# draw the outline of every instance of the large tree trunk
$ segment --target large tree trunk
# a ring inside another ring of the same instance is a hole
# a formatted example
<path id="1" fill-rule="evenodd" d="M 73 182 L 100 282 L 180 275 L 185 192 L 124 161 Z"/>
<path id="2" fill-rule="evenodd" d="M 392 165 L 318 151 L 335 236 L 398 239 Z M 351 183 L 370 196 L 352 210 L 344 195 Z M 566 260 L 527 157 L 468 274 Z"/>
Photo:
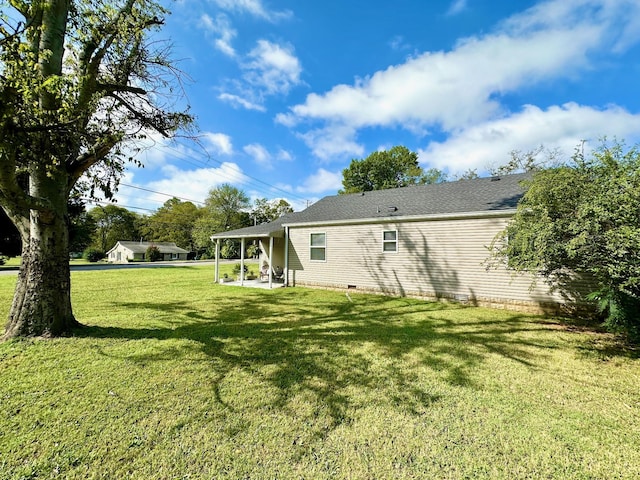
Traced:
<path id="1" fill-rule="evenodd" d="M 55 206 L 50 210 L 31 210 L 28 236 L 23 236 L 22 263 L 6 328 L 4 338 L 23 336 L 59 336 L 68 333 L 78 325 L 73 315 L 71 304 L 68 231 L 66 194 L 67 188 L 65 175 L 56 175 L 49 172 L 34 172 L 31 177 L 30 191 L 32 195 L 52 199 Z"/>

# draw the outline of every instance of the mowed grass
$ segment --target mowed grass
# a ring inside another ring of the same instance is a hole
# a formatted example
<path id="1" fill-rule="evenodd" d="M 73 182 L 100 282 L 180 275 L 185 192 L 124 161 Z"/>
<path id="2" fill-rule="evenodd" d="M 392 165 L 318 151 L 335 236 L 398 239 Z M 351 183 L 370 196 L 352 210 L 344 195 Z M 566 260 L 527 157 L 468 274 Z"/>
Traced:
<path id="1" fill-rule="evenodd" d="M 72 273 L 75 316 L 87 326 L 68 339 L 11 341 L 0 344 L 0 478 L 264 479 L 553 478 L 640 478 L 640 362 L 636 350 L 620 347 L 609 335 L 567 326 L 558 321 L 510 312 L 401 299 L 296 288 L 257 290 L 212 284 L 213 267 L 187 267 Z M 0 316 L 7 317 L 15 277 L 0 277 Z"/>

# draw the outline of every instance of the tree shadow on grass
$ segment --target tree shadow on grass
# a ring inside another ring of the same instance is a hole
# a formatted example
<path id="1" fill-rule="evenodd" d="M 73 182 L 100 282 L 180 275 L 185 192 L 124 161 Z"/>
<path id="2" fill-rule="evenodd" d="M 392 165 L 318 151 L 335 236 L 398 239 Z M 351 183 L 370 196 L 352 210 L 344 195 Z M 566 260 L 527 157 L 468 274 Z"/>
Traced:
<path id="1" fill-rule="evenodd" d="M 368 397 L 392 404 L 410 414 L 418 414 L 441 400 L 442 391 L 421 382 L 414 369 L 426 369 L 438 380 L 457 388 L 483 388 L 483 378 L 475 378 L 489 356 L 496 355 L 509 359 L 526 368 L 535 369 L 547 350 L 555 347 L 554 343 L 535 333 L 549 328 L 518 315 L 477 318 L 473 311 L 460 306 L 375 296 L 355 295 L 351 298 L 299 289 L 288 289 L 278 293 L 240 290 L 237 294 L 215 299 L 215 304 L 198 306 L 189 301 L 112 303 L 115 309 L 131 311 L 132 318 L 152 318 L 161 327 L 112 327 L 88 326 L 75 332 L 80 337 L 125 339 L 186 340 L 195 344 L 211 363 L 213 398 L 226 407 L 233 408 L 232 402 L 224 398 L 221 386 L 231 372 L 240 370 L 258 376 L 276 392 L 270 400 L 270 407 L 285 408 L 295 395 L 311 395 L 328 413 L 334 427 L 347 421 L 350 409 L 357 407 L 360 400 L 352 395 L 353 389 L 368 392 Z M 143 363 L 176 359 L 189 354 L 191 347 L 176 347 L 175 343 L 167 343 L 151 353 L 137 354 L 134 348 L 127 360 Z"/>

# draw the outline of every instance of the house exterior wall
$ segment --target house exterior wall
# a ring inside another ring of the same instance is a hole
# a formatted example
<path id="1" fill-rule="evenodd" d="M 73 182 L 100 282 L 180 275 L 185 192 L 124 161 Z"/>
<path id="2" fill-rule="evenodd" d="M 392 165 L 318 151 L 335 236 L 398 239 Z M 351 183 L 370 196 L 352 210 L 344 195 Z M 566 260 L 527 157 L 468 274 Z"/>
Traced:
<path id="1" fill-rule="evenodd" d="M 187 260 L 188 253 L 179 253 L 175 254 L 169 253 L 163 253 L 162 256 L 162 260 L 165 261 L 169 261 L 173 260 L 176 261 L 183 260 Z"/>
<path id="2" fill-rule="evenodd" d="M 138 259 L 134 253 L 130 250 L 119 244 L 117 244 L 115 248 L 109 252 L 108 258 L 108 262 L 115 263 L 126 263 L 130 259 Z M 137 257 L 143 257 L 143 254 L 138 254 Z"/>
<path id="3" fill-rule="evenodd" d="M 550 293 L 542 280 L 533 289 L 531 275 L 514 276 L 504 268 L 495 269 L 486 267 L 485 263 L 489 255 L 488 247 L 497 233 L 503 229 L 509 218 L 489 218 L 307 227 L 291 227 L 289 237 L 289 285 L 312 286 L 399 295 L 458 300 L 472 304 L 533 312 L 554 312 L 563 301 L 561 295 Z M 311 233 L 324 233 L 326 242 L 325 261 L 310 259 L 310 237 Z M 397 252 L 383 252 L 383 231 L 397 231 Z"/>
<path id="4" fill-rule="evenodd" d="M 284 269 L 285 265 L 285 240 L 282 238 L 274 238 L 272 266 L 274 267 L 278 266 Z M 260 266 L 265 260 L 268 264 L 269 258 L 268 259 L 269 252 L 269 239 L 260 239 L 259 245 L 260 251 L 259 260 Z"/>
<path id="5" fill-rule="evenodd" d="M 109 252 L 107 260 L 111 263 L 126 263 L 129 261 L 145 261 L 146 257 L 146 253 L 136 253 L 122 245 L 118 244 Z M 162 261 L 181 260 L 187 260 L 188 253 L 180 253 L 176 254 L 168 253 L 162 253 Z"/>

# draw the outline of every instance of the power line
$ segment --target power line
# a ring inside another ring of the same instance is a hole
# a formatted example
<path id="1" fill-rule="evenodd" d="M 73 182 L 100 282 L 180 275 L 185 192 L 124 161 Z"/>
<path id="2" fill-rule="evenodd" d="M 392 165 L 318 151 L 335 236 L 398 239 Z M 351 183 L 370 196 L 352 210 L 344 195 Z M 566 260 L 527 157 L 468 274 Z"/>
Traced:
<path id="1" fill-rule="evenodd" d="M 169 197 L 200 204 L 205 206 L 205 203 L 203 202 L 190 199 L 166 193 L 153 190 L 138 186 L 123 183 L 118 184 L 127 187 L 136 189 L 162 195 Z"/>
<path id="2" fill-rule="evenodd" d="M 95 204 L 109 206 L 113 206 L 120 207 L 128 209 L 132 209 L 143 210 L 152 212 L 156 212 L 156 210 L 142 207 L 131 206 L 113 203 L 111 202 L 101 201 L 93 199 L 83 197 L 82 200 L 84 200 L 91 204 Z"/>

